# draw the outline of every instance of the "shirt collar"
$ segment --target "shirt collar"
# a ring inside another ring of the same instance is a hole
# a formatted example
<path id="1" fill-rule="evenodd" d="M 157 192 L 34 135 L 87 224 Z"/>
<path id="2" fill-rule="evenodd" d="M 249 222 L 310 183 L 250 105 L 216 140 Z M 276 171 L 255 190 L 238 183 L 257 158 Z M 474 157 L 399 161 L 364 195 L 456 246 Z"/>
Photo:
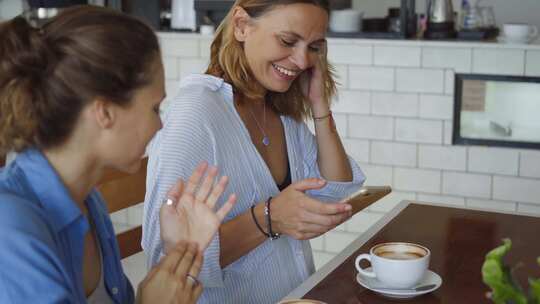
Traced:
<path id="1" fill-rule="evenodd" d="M 61 230 L 81 216 L 83 214 L 71 197 L 67 189 L 54 169 L 41 151 L 34 149 L 27 149 L 17 156 L 16 162 L 23 171 L 29 182 L 30 186 L 44 208 L 52 219 L 52 222 L 57 232 Z"/>

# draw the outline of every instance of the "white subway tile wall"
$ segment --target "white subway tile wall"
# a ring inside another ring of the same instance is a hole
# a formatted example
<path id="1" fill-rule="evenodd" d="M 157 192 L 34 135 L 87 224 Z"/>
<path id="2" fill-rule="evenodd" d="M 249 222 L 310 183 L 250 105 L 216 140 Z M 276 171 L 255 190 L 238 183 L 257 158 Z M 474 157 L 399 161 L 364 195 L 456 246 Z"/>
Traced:
<path id="1" fill-rule="evenodd" d="M 393 68 L 382 67 L 364 66 L 351 65 L 349 68 L 349 87 L 353 89 L 369 90 L 378 91 L 393 91 L 395 84 L 395 72 Z"/>
<path id="2" fill-rule="evenodd" d="M 526 69 L 525 74 L 528 76 L 540 76 L 540 51 L 527 51 L 526 54 Z"/>
<path id="3" fill-rule="evenodd" d="M 401 166 L 410 167 L 416 167 L 417 161 L 417 145 L 413 144 L 409 144 L 392 142 L 383 142 L 373 141 L 371 147 L 371 162 L 376 164 L 389 165 Z"/>
<path id="4" fill-rule="evenodd" d="M 418 94 L 403 93 L 385 92 L 374 92 L 372 96 L 372 114 L 377 115 L 391 116 L 404 117 L 417 117 L 418 113 L 419 99 Z"/>
<path id="5" fill-rule="evenodd" d="M 453 111 L 454 101 L 452 96 L 425 94 L 420 95 L 419 114 L 420 118 L 433 119 L 452 120 L 453 116 Z"/>
<path id="6" fill-rule="evenodd" d="M 419 145 L 419 168 L 425 168 L 447 170 L 466 171 L 467 153 L 466 155 L 467 150 L 465 147 L 453 146 L 427 145 Z"/>
<path id="7" fill-rule="evenodd" d="M 478 147 L 470 147 L 468 157 L 469 161 L 468 166 L 468 171 L 473 172 L 491 173 L 495 174 L 510 175 L 516 176 L 518 172 L 518 167 L 519 151 L 511 149 Z"/>
<path id="8" fill-rule="evenodd" d="M 405 119 L 397 118 L 396 121 L 396 140 L 401 141 L 419 143 L 426 143 L 441 144 L 442 142 L 443 130 L 442 132 L 443 125 L 443 121 L 439 120 L 429 120 L 409 119 Z"/>
<path id="9" fill-rule="evenodd" d="M 466 197 L 481 198 L 491 198 L 492 177 L 489 175 L 485 175 L 466 173 L 462 173 L 447 171 L 449 172 L 443 172 L 443 186 L 442 193 L 446 195 L 458 195 Z"/>
<path id="10" fill-rule="evenodd" d="M 473 49 L 473 73 L 486 74 L 524 75 L 525 59 L 525 51 L 512 49 L 479 48 L 477 49 Z"/>
<path id="11" fill-rule="evenodd" d="M 375 40 L 329 39 L 329 59 L 335 66 L 339 83 L 339 99 L 333 108 L 336 122 L 348 154 L 358 161 L 367 176 L 366 185 L 392 185 L 393 193 L 361 212 L 348 222 L 311 241 L 316 267 L 320 268 L 402 200 L 418 200 L 510 212 L 517 211 L 540 215 L 540 151 L 460 146 L 451 146 L 454 93 L 454 74 L 464 72 L 540 76 L 540 46 L 512 46 L 493 44 L 463 43 L 458 46 L 454 43 L 411 42 Z M 160 34 L 167 80 L 167 94 L 172 97 L 178 86 L 178 81 L 189 72 L 199 72 L 204 69 L 210 53 L 210 38 L 186 34 Z M 122 215 L 114 215 L 113 219 L 120 228 L 138 223 L 141 217 L 139 205 L 134 210 Z"/>
<path id="12" fill-rule="evenodd" d="M 540 152 L 536 151 L 522 151 L 520 154 L 520 166 L 519 175 L 525 177 L 540 178 Z"/>
<path id="13" fill-rule="evenodd" d="M 438 69 L 416 69 L 398 68 L 396 71 L 396 90 L 399 92 L 428 93 L 443 93 L 444 89 L 444 70 Z"/>
<path id="14" fill-rule="evenodd" d="M 328 57 L 330 61 L 336 64 L 351 64 L 368 65 L 372 64 L 373 58 L 373 47 L 370 45 L 361 45 L 346 43 L 330 43 L 328 46 Z"/>
<path id="15" fill-rule="evenodd" d="M 342 89 L 338 91 L 338 93 L 334 99 L 334 103 L 332 111 L 335 113 L 354 114 L 370 114 L 371 110 L 371 92 L 367 91 L 355 91 Z"/>
<path id="16" fill-rule="evenodd" d="M 378 66 L 385 66 L 408 67 L 420 67 L 421 53 L 421 47 L 402 47 L 398 48 L 394 46 L 374 46 L 374 64 Z"/>
<path id="17" fill-rule="evenodd" d="M 438 48 L 430 47 L 425 47 L 423 50 L 422 66 L 428 68 L 452 68 L 455 72 L 462 73 L 469 73 L 471 70 L 472 50 L 469 48 L 459 48 L 437 47 Z"/>

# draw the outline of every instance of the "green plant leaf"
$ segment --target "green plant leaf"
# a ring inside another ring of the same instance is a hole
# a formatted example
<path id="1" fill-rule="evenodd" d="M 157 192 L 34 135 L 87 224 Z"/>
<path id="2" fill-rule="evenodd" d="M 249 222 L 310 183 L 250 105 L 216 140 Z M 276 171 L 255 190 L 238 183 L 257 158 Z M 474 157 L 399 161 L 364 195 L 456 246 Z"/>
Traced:
<path id="1" fill-rule="evenodd" d="M 531 296 L 532 303 L 536 304 L 540 304 L 540 279 L 529 279 L 530 292 Z"/>
<path id="2" fill-rule="evenodd" d="M 492 250 L 486 255 L 486 259 L 494 259 L 502 262 L 502 259 L 509 251 L 511 249 L 512 243 L 510 239 L 506 238 L 507 239 L 503 239 L 503 245 L 499 246 Z"/>
<path id="3" fill-rule="evenodd" d="M 504 239 L 502 245 L 490 251 L 486 256 L 485 262 L 482 267 L 482 275 L 484 283 L 492 289 L 492 301 L 498 304 L 505 304 L 511 301 L 516 304 L 527 304 L 527 299 L 520 287 L 513 283 L 510 269 L 503 264 L 503 258 L 511 248 L 511 241 L 508 239 Z"/>

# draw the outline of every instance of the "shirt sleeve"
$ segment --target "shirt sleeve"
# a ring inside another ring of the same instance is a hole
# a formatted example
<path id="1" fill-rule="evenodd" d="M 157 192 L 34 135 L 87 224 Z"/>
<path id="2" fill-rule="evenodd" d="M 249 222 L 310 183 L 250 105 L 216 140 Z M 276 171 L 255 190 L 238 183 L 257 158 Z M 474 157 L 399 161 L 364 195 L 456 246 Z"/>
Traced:
<path id="1" fill-rule="evenodd" d="M 148 263 L 151 268 L 163 257 L 163 247 L 160 237 L 159 210 L 168 190 L 181 178 L 185 181 L 189 178 L 196 167 L 201 161 L 206 161 L 212 164 L 216 163 L 214 137 L 210 122 L 215 102 L 211 102 L 220 96 L 210 89 L 202 90 L 190 86 L 180 89 L 177 96 L 171 103 L 165 115 L 164 126 L 150 146 L 147 179 L 147 192 L 145 200 L 145 212 L 143 222 L 143 247 L 148 257 Z M 223 287 L 223 275 L 220 263 L 220 249 L 219 235 L 216 235 L 204 253 L 204 262 L 199 278 L 203 283 L 205 287 Z"/>
<path id="2" fill-rule="evenodd" d="M 327 181 L 326 186 L 320 189 L 307 191 L 309 195 L 317 198 L 323 201 L 337 201 L 353 193 L 361 187 L 365 180 L 365 176 L 364 174 L 356 162 L 349 156 L 347 156 L 352 170 L 353 178 L 351 182 L 345 182 Z M 303 159 L 304 177 L 314 177 L 324 179 L 320 171 L 317 160 L 318 154 L 316 139 L 309 129 L 304 122 L 299 123 L 299 135 L 303 149 Z"/>
<path id="3" fill-rule="evenodd" d="M 60 259 L 61 256 L 55 244 L 52 229 L 46 222 L 38 208 L 30 203 L 17 197 L 3 194 L 0 199 L 0 303 L 77 303 L 76 298 L 70 291 L 70 282 L 66 282 L 67 274 Z"/>

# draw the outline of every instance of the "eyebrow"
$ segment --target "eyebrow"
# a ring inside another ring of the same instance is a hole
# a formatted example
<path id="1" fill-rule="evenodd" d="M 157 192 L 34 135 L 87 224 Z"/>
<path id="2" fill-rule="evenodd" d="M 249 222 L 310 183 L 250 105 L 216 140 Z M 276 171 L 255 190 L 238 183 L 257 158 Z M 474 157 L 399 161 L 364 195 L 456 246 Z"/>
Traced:
<path id="1" fill-rule="evenodd" d="M 299 34 L 295 32 L 289 31 L 282 31 L 281 34 L 284 34 L 291 35 L 298 39 L 305 40 L 305 38 Z M 325 43 L 327 42 L 325 38 L 321 38 L 321 39 L 316 40 L 310 43 L 310 44 L 317 43 Z"/>

